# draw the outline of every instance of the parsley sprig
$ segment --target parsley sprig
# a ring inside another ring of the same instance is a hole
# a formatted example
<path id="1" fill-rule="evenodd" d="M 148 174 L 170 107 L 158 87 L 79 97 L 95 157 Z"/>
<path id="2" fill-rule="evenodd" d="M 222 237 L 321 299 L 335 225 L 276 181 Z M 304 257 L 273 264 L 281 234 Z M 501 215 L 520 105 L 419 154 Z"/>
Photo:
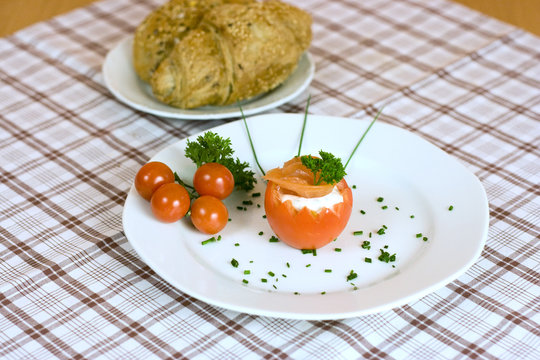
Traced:
<path id="1" fill-rule="evenodd" d="M 320 158 L 308 155 L 302 156 L 300 158 L 303 165 L 307 167 L 314 174 L 314 185 L 320 185 L 323 181 L 328 184 L 334 184 L 342 180 L 346 173 L 340 158 L 336 158 L 332 153 L 322 151 L 319 151 Z"/>
<path id="2" fill-rule="evenodd" d="M 209 131 L 197 137 L 196 141 L 187 140 L 187 145 L 185 149 L 185 156 L 190 159 L 199 167 L 204 164 L 214 162 L 222 164 L 230 170 L 234 178 L 235 186 L 240 189 L 248 191 L 253 189 L 256 181 L 254 172 L 249 169 L 249 163 L 240 161 L 238 158 L 233 158 L 234 151 L 232 147 L 230 138 L 224 138 L 213 132 Z"/>

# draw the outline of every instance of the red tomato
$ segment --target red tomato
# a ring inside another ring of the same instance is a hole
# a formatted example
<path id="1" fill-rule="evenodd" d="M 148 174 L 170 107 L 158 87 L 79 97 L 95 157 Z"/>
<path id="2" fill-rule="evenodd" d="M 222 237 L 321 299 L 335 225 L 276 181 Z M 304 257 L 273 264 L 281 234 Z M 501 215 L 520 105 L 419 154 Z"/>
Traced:
<path id="1" fill-rule="evenodd" d="M 174 182 L 174 175 L 171 169 L 165 164 L 161 162 L 148 162 L 140 168 L 135 178 L 135 187 L 137 191 L 144 199 L 149 200 L 151 199 L 152 195 L 161 185 Z"/>
<path id="2" fill-rule="evenodd" d="M 151 198 L 151 209 L 156 218 L 161 221 L 169 223 L 177 221 L 184 217 L 190 206 L 190 198 L 188 192 L 182 185 L 175 183 L 168 183 L 159 187 L 154 193 Z"/>
<path id="3" fill-rule="evenodd" d="M 219 199 L 224 199 L 232 193 L 235 185 L 233 176 L 227 167 L 218 163 L 206 163 L 198 168 L 194 175 L 193 182 L 195 189 L 199 195 L 208 195 L 213 196 Z"/>
<path id="4" fill-rule="evenodd" d="M 327 244 L 335 239 L 343 230 L 347 224 L 352 210 L 352 192 L 344 179 L 337 184 L 338 189 L 343 197 L 344 201 L 334 205 L 330 208 L 324 208 L 317 212 L 312 211 L 305 207 L 299 211 L 294 208 L 290 201 L 281 202 L 279 193 L 281 188 L 275 183 L 271 181 L 268 182 L 265 195 L 265 209 L 268 222 L 271 227 L 279 239 L 292 247 L 300 249 L 317 249 Z"/>
<path id="5" fill-rule="evenodd" d="M 224 228 L 228 221 L 228 210 L 221 200 L 215 197 L 204 195 L 196 199 L 191 206 L 191 219 L 194 226 L 200 231 L 207 234 L 215 234 Z"/>

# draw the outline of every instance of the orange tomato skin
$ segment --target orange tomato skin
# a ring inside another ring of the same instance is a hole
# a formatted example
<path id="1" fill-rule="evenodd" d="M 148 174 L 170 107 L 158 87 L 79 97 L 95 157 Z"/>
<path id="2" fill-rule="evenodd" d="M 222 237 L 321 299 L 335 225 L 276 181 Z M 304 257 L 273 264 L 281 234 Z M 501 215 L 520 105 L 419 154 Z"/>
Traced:
<path id="1" fill-rule="evenodd" d="M 343 178 L 337 186 L 344 199 L 342 203 L 336 204 L 331 208 L 324 208 L 317 213 L 304 207 L 299 211 L 294 208 L 290 201 L 281 202 L 278 191 L 278 185 L 271 181 L 268 182 L 265 194 L 265 209 L 268 222 L 274 232 L 279 239 L 290 246 L 299 249 L 316 249 L 320 248 L 334 240 L 344 229 L 348 222 L 352 211 L 352 191 Z"/>
<path id="2" fill-rule="evenodd" d="M 222 230 L 226 225 L 228 221 L 228 210 L 221 200 L 215 197 L 207 195 L 203 195 L 196 199 L 191 206 L 191 216 L 192 224 L 201 232 L 207 234 L 215 234 Z"/>
<path id="3" fill-rule="evenodd" d="M 179 220 L 185 216 L 190 206 L 190 199 L 189 194 L 185 188 L 181 185 L 176 183 L 168 183 L 160 186 L 152 195 L 150 202 L 152 211 L 155 217 L 162 222 L 171 223 Z"/>
<path id="4" fill-rule="evenodd" d="M 161 186 L 168 183 L 175 183 L 174 175 L 171 169 L 165 164 L 161 162 L 153 161 L 147 163 L 140 168 L 136 175 L 134 182 L 137 192 L 146 200 L 150 201 L 153 193 Z"/>

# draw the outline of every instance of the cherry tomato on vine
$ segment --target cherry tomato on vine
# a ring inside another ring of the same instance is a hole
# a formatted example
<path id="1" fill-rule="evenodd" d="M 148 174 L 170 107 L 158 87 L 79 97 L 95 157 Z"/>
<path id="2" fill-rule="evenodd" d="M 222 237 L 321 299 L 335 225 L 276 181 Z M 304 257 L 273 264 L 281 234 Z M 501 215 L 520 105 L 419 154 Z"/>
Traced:
<path id="1" fill-rule="evenodd" d="M 198 194 L 203 195 L 208 195 L 213 196 L 219 199 L 224 199 L 230 195 L 234 189 L 235 184 L 233 176 L 227 167 L 218 163 L 206 163 L 198 168 L 195 173 L 193 179 L 194 187 Z"/>
<path id="2" fill-rule="evenodd" d="M 194 226 L 200 231 L 206 234 L 215 234 L 224 228 L 228 221 L 228 210 L 221 200 L 213 196 L 203 195 L 196 199 L 191 206 L 191 219 Z"/>
<path id="3" fill-rule="evenodd" d="M 182 185 L 175 183 L 168 183 L 159 187 L 154 193 L 151 198 L 151 209 L 154 215 L 158 220 L 169 223 L 179 220 L 186 214 L 190 206 L 190 198 L 188 192 Z"/>
<path id="4" fill-rule="evenodd" d="M 144 199 L 149 200 L 151 199 L 152 195 L 161 185 L 174 182 L 174 175 L 171 169 L 165 163 L 153 161 L 154 162 L 149 162 L 142 166 L 137 173 L 135 179 L 135 187 L 137 191 Z"/>

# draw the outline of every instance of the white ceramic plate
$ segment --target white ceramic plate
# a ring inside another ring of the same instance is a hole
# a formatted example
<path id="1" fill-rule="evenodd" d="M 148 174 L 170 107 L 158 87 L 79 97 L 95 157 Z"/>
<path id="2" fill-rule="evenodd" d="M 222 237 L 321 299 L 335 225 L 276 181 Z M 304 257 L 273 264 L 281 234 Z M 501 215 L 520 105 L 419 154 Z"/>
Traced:
<path id="1" fill-rule="evenodd" d="M 210 237 L 194 230 L 187 219 L 171 224 L 163 224 L 153 218 L 148 204 L 132 188 L 125 203 L 123 223 L 127 238 L 141 258 L 166 281 L 189 295 L 216 306 L 257 315 L 299 319 L 339 319 L 387 310 L 415 300 L 444 286 L 465 272 L 479 256 L 486 240 L 488 225 L 488 206 L 485 192 L 478 179 L 459 162 L 420 137 L 396 127 L 378 121 L 373 127 L 347 168 L 347 182 L 353 187 L 354 207 L 348 226 L 337 240 L 318 250 L 316 256 L 305 254 L 282 243 L 269 243 L 272 232 L 263 215 L 263 198 L 236 191 L 225 201 L 232 220 L 221 233 L 222 241 L 204 245 L 200 243 Z M 269 114 L 249 118 L 248 122 L 262 168 L 267 170 L 280 165 L 296 155 L 303 116 L 298 114 Z M 368 124 L 368 120 L 361 120 L 309 115 L 302 154 L 316 154 L 322 148 L 345 160 Z M 157 153 L 152 159 L 166 162 L 188 182 L 196 168 L 183 154 L 187 141 L 183 140 Z M 224 137 L 230 137 L 237 157 L 254 164 L 243 122 L 233 122 L 211 129 Z M 380 249 L 396 255 L 396 261 L 390 264 L 379 261 Z M 261 179 L 253 193 L 265 193 Z M 352 269 L 359 276 L 352 281 L 346 281 Z M 371 250 L 362 248 L 363 241 L 370 241 Z M 233 258 L 240 264 L 236 269 L 230 263 Z M 376 234 L 384 225 L 387 229 L 383 235 Z M 254 205 L 242 205 L 245 200 L 252 200 Z M 361 230 L 363 235 L 355 236 L 352 232 Z M 372 263 L 365 263 L 365 257 L 372 258 Z M 248 211 L 238 210 L 237 206 L 246 207 Z"/>
<path id="2" fill-rule="evenodd" d="M 171 118 L 197 120 L 207 120 L 228 118 L 241 116 L 238 106 L 234 105 L 218 107 L 210 106 L 193 109 L 181 109 L 169 106 L 157 100 L 153 95 L 150 85 L 141 80 L 134 71 L 132 60 L 132 53 L 133 35 L 121 41 L 107 54 L 102 68 L 105 84 L 114 96 L 122 102 L 138 110 L 159 116 Z M 313 78 L 315 70 L 314 62 L 310 53 L 305 53 L 301 58 L 295 72 L 282 84 L 274 90 L 245 101 L 241 103 L 244 115 L 251 115 L 275 108 L 295 98 L 307 89 Z"/>

